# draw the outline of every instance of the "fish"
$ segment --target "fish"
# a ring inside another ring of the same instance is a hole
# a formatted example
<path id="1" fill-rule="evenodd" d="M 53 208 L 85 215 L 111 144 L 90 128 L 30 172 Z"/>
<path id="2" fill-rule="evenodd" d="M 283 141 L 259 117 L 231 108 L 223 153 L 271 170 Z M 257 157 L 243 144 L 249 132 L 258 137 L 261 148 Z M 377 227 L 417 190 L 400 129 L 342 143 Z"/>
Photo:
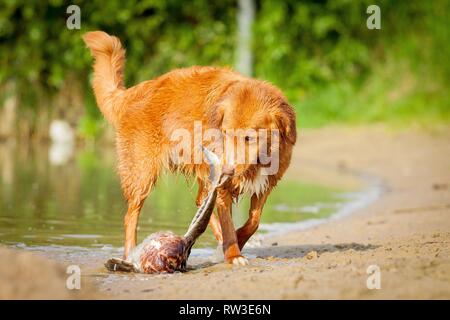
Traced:
<path id="1" fill-rule="evenodd" d="M 150 235 L 130 252 L 127 260 L 116 258 L 112 258 L 106 261 L 105 266 L 107 270 L 113 271 L 143 273 L 147 274 L 162 273 L 173 273 L 177 271 L 186 272 L 186 264 L 192 248 L 195 242 L 206 229 L 210 218 L 215 206 L 218 188 L 226 182 L 229 176 L 223 172 L 219 159 L 216 154 L 209 150 L 205 146 L 201 146 L 203 152 L 210 169 L 209 181 L 211 186 L 207 196 L 199 207 L 190 224 L 186 233 L 182 236 L 169 231 L 157 232 Z"/>

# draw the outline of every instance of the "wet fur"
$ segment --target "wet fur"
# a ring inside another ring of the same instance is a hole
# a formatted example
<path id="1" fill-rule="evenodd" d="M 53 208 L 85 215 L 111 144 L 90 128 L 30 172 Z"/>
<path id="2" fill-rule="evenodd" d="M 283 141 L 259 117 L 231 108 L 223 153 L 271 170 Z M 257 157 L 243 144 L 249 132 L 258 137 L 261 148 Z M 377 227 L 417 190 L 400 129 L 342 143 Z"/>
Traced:
<path id="1" fill-rule="evenodd" d="M 236 165 L 236 175 L 219 190 L 216 206 L 219 222 L 213 214 L 210 224 L 217 239 L 223 243 L 225 259 L 230 262 L 241 255 L 240 251 L 250 237 L 257 229 L 264 204 L 272 189 L 282 177 L 291 160 L 292 148 L 296 141 L 295 113 L 279 89 L 269 83 L 246 77 L 226 68 L 196 66 L 183 69 L 177 69 L 156 78 L 126 89 L 123 82 L 125 57 L 125 52 L 118 39 L 100 31 L 84 34 L 84 40 L 95 59 L 94 68 L 93 87 L 98 105 L 105 117 L 116 128 L 116 144 L 119 162 L 118 168 L 123 192 L 128 204 L 128 210 L 124 220 L 125 232 L 125 258 L 136 243 L 136 229 L 140 211 L 145 200 L 155 184 L 159 175 L 162 170 L 174 170 L 196 177 L 200 187 L 197 203 L 201 203 L 206 193 L 205 185 L 208 174 L 208 165 L 204 163 L 176 165 L 171 161 L 170 150 L 174 143 L 169 140 L 174 129 L 183 128 L 190 130 L 193 135 L 193 121 L 201 121 L 204 131 L 209 128 L 216 128 L 222 130 L 237 128 L 259 128 L 276 129 L 280 130 L 279 171 L 275 174 L 262 179 L 259 175 L 260 165 Z M 248 222 L 236 232 L 231 219 L 231 204 L 243 191 L 252 196 Z"/>

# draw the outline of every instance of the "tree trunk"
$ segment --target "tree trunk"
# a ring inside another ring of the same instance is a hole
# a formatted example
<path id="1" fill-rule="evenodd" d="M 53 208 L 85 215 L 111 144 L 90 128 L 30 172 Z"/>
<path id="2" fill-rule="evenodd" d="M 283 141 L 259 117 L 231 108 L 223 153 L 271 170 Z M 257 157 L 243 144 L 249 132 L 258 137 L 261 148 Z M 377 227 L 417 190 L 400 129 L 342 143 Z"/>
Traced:
<path id="1" fill-rule="evenodd" d="M 254 19 L 255 13 L 255 5 L 254 0 L 239 0 L 238 5 L 238 15 L 237 20 L 238 24 L 237 45 L 237 52 L 236 69 L 243 74 L 248 76 L 252 76 L 253 70 L 252 38 L 252 27 Z"/>

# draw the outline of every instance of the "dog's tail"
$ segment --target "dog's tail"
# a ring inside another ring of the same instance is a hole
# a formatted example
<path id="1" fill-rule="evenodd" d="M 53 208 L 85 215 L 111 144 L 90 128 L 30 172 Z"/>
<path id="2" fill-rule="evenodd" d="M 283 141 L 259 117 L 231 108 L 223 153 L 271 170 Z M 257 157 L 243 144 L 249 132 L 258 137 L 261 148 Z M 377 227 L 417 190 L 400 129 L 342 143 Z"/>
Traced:
<path id="1" fill-rule="evenodd" d="M 123 78 L 124 77 L 125 51 L 119 39 L 104 32 L 100 31 L 94 31 L 83 34 L 83 40 L 90 49 L 95 61 L 94 66 L 93 87 L 97 103 L 101 111 L 109 122 L 116 124 L 121 116 L 122 102 L 125 90 Z"/>

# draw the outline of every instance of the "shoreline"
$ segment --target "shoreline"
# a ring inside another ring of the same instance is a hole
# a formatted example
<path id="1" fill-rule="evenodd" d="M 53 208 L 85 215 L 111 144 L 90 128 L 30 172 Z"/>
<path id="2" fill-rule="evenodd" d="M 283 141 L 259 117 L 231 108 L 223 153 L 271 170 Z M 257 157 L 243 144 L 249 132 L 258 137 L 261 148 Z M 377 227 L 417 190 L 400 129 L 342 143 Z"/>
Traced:
<path id="1" fill-rule="evenodd" d="M 170 275 L 160 275 L 98 274 L 101 266 L 89 267 L 83 279 L 92 283 L 102 298 L 125 299 L 380 299 L 450 299 L 450 184 L 450 127 L 436 134 L 414 129 L 395 131 L 375 126 L 352 128 L 332 127 L 302 131 L 288 173 L 290 177 L 308 180 L 331 186 L 336 182 L 353 187 L 362 184 L 353 177 L 349 177 L 348 173 L 363 173 L 370 177 L 376 177 L 385 188 L 378 198 L 367 206 L 355 208 L 350 214 L 329 218 L 324 222 L 305 229 L 263 238 L 262 246 L 243 249 L 250 258 L 250 266 L 238 267 L 222 263 L 202 263 L 189 272 Z M 381 289 L 370 290 L 367 286 L 369 266 L 376 266 L 380 269 Z"/>
<path id="2" fill-rule="evenodd" d="M 379 199 L 382 195 L 386 186 L 375 177 L 360 177 L 361 184 L 366 181 L 367 186 L 361 190 L 342 193 L 341 196 L 345 196 L 350 199 L 342 202 L 340 207 L 328 217 L 323 218 L 309 219 L 297 222 L 279 223 L 261 224 L 259 229 L 267 231 L 268 232 L 261 235 L 263 239 L 271 240 L 269 239 L 278 237 L 284 233 L 294 233 L 303 231 L 317 226 L 335 221 L 351 215 L 369 206 Z"/>

